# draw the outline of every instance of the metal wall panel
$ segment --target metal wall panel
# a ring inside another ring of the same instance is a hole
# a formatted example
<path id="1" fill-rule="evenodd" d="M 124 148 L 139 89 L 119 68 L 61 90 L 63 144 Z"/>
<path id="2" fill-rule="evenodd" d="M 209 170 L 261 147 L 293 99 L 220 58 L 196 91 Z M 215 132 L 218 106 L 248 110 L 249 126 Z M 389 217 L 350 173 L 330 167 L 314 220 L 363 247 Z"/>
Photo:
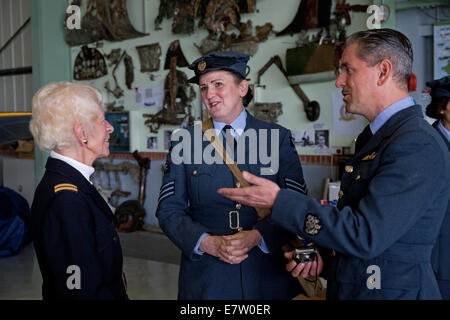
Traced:
<path id="1" fill-rule="evenodd" d="M 32 77 L 30 73 L 25 75 L 9 76 L 0 77 L 0 112 L 16 112 L 31 111 L 32 85 L 31 86 Z M 30 16 L 30 0 L 0 0 L 0 47 L 2 47 Z M 31 44 L 31 24 L 28 24 L 14 40 L 0 54 L 0 70 L 23 67 L 28 67 L 32 65 Z"/>

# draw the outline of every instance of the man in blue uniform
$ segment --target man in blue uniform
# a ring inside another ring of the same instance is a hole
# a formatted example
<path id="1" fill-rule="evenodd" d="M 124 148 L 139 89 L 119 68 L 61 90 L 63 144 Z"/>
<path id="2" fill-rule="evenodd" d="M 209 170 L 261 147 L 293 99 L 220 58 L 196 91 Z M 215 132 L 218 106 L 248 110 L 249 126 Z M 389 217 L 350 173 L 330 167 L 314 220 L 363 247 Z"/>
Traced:
<path id="1" fill-rule="evenodd" d="M 221 162 L 206 135 L 202 133 L 202 125 L 198 124 L 186 130 L 182 129 L 174 132 L 172 140 L 178 140 L 181 132 L 187 133 L 186 139 L 172 143 L 165 167 L 165 172 L 159 198 L 157 214 L 161 228 L 182 251 L 178 299 L 290 299 L 302 292 L 298 282 L 285 271 L 285 261 L 281 247 L 294 235 L 269 220 L 258 222 L 258 216 L 254 208 L 223 198 L 215 191 L 222 187 L 234 187 L 238 181 L 225 162 Z M 289 131 L 281 126 L 257 120 L 244 109 L 252 97 L 245 79 L 248 55 L 224 52 L 209 54 L 194 61 L 190 67 L 196 74 L 190 81 L 199 84 L 203 102 L 212 118 L 209 122 L 214 129 L 218 139 L 228 136 L 223 143 L 238 164 L 237 168 L 258 174 L 267 173 L 266 177 L 283 188 L 289 188 L 297 193 L 307 193 L 299 159 Z M 177 150 L 182 145 L 186 145 L 180 157 Z M 208 155 L 214 155 L 215 162 L 208 161 Z M 263 154 L 271 157 L 264 160 Z"/>
<path id="2" fill-rule="evenodd" d="M 349 37 L 341 62 L 341 72 L 335 86 L 342 88 L 347 111 L 365 116 L 371 122 L 358 138 L 356 154 L 347 164 L 342 178 L 337 207 L 319 204 L 315 199 L 280 188 L 266 179 L 245 174 L 246 181 L 256 185 L 248 188 L 219 190 L 220 194 L 245 204 L 272 209 L 271 220 L 321 246 L 330 249 L 330 255 L 323 253 L 324 275 L 327 279 L 327 299 L 440 299 L 441 295 L 431 264 L 431 253 L 442 223 L 449 199 L 450 177 L 450 165 L 447 148 L 439 135 L 423 118 L 422 110 L 408 94 L 408 78 L 412 68 L 413 54 L 409 40 L 402 34 L 389 28 L 359 32 Z M 286 267 L 293 276 L 315 275 L 315 269 L 291 260 Z"/>
<path id="3" fill-rule="evenodd" d="M 427 84 L 431 89 L 432 102 L 426 107 L 426 114 L 432 118 L 437 119 L 433 124 L 433 126 L 446 143 L 450 155 L 450 75 L 433 81 L 427 82 Z M 441 293 L 443 299 L 450 300 L 450 213 L 450 200 L 447 209 L 447 213 L 444 219 L 438 239 L 432 253 L 432 265 L 435 272 Z"/>

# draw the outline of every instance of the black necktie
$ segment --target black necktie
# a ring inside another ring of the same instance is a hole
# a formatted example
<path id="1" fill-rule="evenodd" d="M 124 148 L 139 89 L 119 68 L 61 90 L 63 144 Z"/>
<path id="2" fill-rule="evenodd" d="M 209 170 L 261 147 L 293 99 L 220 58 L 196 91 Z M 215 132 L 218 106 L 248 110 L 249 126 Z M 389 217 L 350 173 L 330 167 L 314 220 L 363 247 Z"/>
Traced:
<path id="1" fill-rule="evenodd" d="M 222 130 L 225 134 L 226 140 L 225 140 L 233 152 L 234 154 L 236 146 L 236 142 L 235 139 L 231 133 L 231 131 L 233 128 L 229 125 L 228 124 L 224 126 Z"/>
<path id="2" fill-rule="evenodd" d="M 359 152 L 364 146 L 370 140 L 373 135 L 370 128 L 370 125 L 367 125 L 357 138 L 355 146 L 355 154 L 358 154 Z"/>

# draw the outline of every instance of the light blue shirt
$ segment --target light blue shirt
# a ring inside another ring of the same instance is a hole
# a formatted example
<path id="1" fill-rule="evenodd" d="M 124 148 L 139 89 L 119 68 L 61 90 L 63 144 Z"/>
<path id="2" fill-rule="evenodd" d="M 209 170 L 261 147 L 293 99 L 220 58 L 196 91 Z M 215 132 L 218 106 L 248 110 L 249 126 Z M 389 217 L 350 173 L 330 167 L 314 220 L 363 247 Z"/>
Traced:
<path id="1" fill-rule="evenodd" d="M 444 137 L 446 137 L 447 141 L 449 141 L 450 143 L 450 131 L 449 131 L 443 126 L 442 121 L 443 120 L 439 120 L 438 125 L 439 126 L 437 126 L 439 130 L 443 133 Z"/>
<path id="2" fill-rule="evenodd" d="M 238 116 L 230 125 L 233 128 L 230 131 L 232 135 L 236 140 L 237 141 L 239 137 L 244 131 L 246 125 L 247 113 L 245 109 L 243 109 L 241 113 Z M 222 131 L 223 127 L 228 124 L 223 122 L 219 122 L 215 120 L 213 120 L 213 124 L 216 132 L 217 137 Z"/>
<path id="3" fill-rule="evenodd" d="M 414 100 L 411 96 L 402 99 L 395 102 L 386 108 L 376 116 L 374 120 L 370 123 L 370 127 L 372 134 L 375 134 L 392 116 L 398 112 L 403 110 L 416 104 Z"/>
<path id="4" fill-rule="evenodd" d="M 229 131 L 237 141 L 239 137 L 243 133 L 246 125 L 247 113 L 245 109 L 239 114 L 239 116 L 229 125 L 234 129 Z M 221 133 L 223 128 L 226 124 L 226 123 L 213 120 L 213 124 L 217 135 Z M 198 249 L 200 244 L 202 240 L 205 236 L 210 235 L 207 233 L 203 233 L 198 240 L 194 249 L 194 253 L 201 255 L 203 255 L 204 252 Z M 258 246 L 264 253 L 269 253 L 269 251 L 262 237 L 261 242 Z"/>

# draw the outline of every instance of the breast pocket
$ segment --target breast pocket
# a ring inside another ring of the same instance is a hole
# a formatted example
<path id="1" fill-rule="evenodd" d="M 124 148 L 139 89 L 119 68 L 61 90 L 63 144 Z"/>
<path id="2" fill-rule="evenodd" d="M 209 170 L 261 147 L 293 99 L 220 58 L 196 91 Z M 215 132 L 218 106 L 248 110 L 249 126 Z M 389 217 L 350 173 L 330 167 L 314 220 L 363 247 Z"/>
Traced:
<path id="1" fill-rule="evenodd" d="M 191 166 L 188 170 L 188 175 L 190 183 L 189 193 L 191 200 L 195 204 L 204 204 L 211 201 L 211 197 L 210 197 L 212 190 L 215 194 L 218 188 L 217 181 L 215 181 L 216 167 L 215 165 L 200 165 L 198 166 Z"/>

